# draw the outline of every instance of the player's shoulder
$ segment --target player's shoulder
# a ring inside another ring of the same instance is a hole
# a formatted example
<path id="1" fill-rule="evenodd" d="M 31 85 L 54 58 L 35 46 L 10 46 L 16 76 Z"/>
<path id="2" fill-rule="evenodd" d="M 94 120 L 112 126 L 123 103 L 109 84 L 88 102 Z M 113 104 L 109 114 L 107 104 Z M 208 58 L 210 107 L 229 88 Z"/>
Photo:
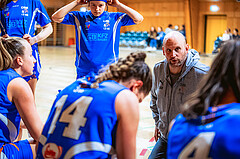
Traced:
<path id="1" fill-rule="evenodd" d="M 117 12 L 104 12 L 104 14 L 107 14 L 111 16 L 121 15 L 125 15 L 127 13 Z"/>
<path id="2" fill-rule="evenodd" d="M 230 139 L 231 138 L 238 138 L 240 141 L 240 134 L 236 132 L 240 132 L 240 126 L 239 128 L 240 118 L 240 103 L 232 103 L 227 106 L 227 109 L 226 109 L 221 112 L 221 116 L 212 123 L 215 124 L 215 128 L 217 133 L 220 138 L 226 138 L 226 137 Z M 240 143 L 239 144 L 240 146 Z"/>
<path id="3" fill-rule="evenodd" d="M 126 15 L 128 15 L 126 13 L 118 12 L 105 12 L 105 14 L 104 12 L 105 16 L 108 16 L 112 18 L 110 19 L 115 19 L 116 20 L 120 18 L 121 17 L 122 18 Z"/>
<path id="4" fill-rule="evenodd" d="M 239 148 L 240 146 L 240 129 L 239 125 L 240 121 L 240 108 L 237 108 L 236 107 L 228 110 L 227 109 L 225 115 L 215 125 L 215 137 L 213 143 L 213 149 L 219 152 L 215 152 L 213 153 L 222 155 L 222 152 L 224 152 L 224 154 L 231 155 L 226 157 L 229 158 L 235 158 L 237 155 L 239 158 L 240 154 Z M 240 106 L 240 104 L 238 104 L 238 107 Z"/>

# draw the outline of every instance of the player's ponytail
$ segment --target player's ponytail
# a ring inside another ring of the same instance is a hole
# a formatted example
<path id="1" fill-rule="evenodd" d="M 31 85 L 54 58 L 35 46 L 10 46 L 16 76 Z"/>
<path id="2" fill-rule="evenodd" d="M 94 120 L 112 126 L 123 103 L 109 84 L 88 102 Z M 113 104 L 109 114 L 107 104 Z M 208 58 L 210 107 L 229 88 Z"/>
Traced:
<path id="1" fill-rule="evenodd" d="M 152 74 L 150 69 L 146 63 L 145 62 L 146 54 L 142 52 L 134 52 L 136 53 L 132 53 L 125 58 L 120 58 L 117 63 L 111 64 L 107 70 L 103 73 L 98 76 L 96 80 L 97 80 L 97 83 L 101 83 L 103 81 L 108 80 L 123 81 L 123 82 L 133 78 L 139 80 L 143 81 L 143 85 L 140 90 L 147 94 L 148 94 L 151 89 L 152 85 Z"/>
<path id="2" fill-rule="evenodd" d="M 0 38 L 0 71 L 2 70 L 6 70 L 12 66 L 13 62 L 13 61 L 17 55 L 24 55 L 24 48 L 25 48 L 20 41 L 25 39 L 15 37 L 17 38 Z"/>
<path id="3" fill-rule="evenodd" d="M 6 44 L 6 40 L 4 38 L 0 38 L 0 71 L 5 70 L 11 67 L 13 61 L 11 56 L 6 49 L 4 45 L 5 42 Z"/>

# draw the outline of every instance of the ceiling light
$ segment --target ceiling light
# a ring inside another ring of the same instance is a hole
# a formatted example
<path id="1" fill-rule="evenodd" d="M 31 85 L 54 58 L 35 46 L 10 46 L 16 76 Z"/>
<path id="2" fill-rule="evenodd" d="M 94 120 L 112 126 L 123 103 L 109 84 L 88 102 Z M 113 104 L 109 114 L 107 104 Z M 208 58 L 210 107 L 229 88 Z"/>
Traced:
<path id="1" fill-rule="evenodd" d="M 217 12 L 219 9 L 220 8 L 216 5 L 211 5 L 210 7 L 210 11 L 215 12 Z"/>

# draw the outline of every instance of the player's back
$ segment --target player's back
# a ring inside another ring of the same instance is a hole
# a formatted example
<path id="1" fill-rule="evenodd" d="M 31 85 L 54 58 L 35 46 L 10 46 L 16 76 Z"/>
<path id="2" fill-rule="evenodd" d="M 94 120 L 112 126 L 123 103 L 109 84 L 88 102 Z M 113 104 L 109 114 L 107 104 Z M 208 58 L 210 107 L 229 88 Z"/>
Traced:
<path id="1" fill-rule="evenodd" d="M 167 155 L 169 159 L 173 159 L 178 158 L 183 159 L 187 158 L 206 159 L 206 158 L 221 159 L 232 158 L 230 159 L 240 158 L 240 153 L 239 149 L 240 145 L 240 125 L 239 127 L 240 119 L 240 103 L 231 103 L 233 104 L 224 105 L 219 107 L 209 108 L 209 112 L 206 116 L 202 116 L 196 119 L 188 120 L 181 115 L 178 115 L 174 124 L 169 134 L 168 140 L 168 144 Z"/>
<path id="2" fill-rule="evenodd" d="M 17 72 L 12 69 L 11 68 L 7 70 L 0 71 L 0 117 L 0 148 L 2 147 L 3 143 L 13 142 L 16 138 L 18 134 L 20 122 L 21 118 L 15 105 L 13 102 L 9 101 L 8 95 L 8 91 L 7 91 L 9 83 L 14 79 L 17 78 L 22 78 Z"/>
<path id="3" fill-rule="evenodd" d="M 54 103 L 54 104 L 42 133 L 38 150 L 38 158 L 77 158 L 110 158 L 114 154 L 117 123 L 117 116 L 115 110 L 115 98 L 120 91 L 127 88 L 114 81 L 105 81 L 100 84 L 98 88 L 81 88 L 81 85 L 85 85 L 80 81 L 76 81 L 59 93 Z"/>

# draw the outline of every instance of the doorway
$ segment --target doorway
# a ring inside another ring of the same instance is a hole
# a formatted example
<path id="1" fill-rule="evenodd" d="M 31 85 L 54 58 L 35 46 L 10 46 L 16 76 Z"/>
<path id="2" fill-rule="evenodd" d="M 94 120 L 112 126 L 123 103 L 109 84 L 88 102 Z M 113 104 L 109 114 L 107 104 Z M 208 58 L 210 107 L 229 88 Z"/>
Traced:
<path id="1" fill-rule="evenodd" d="M 218 36 L 222 36 L 227 27 L 227 16 L 225 15 L 206 15 L 205 20 L 205 37 L 204 52 L 207 54 L 213 53 L 212 52 L 214 48 L 214 42 Z"/>

